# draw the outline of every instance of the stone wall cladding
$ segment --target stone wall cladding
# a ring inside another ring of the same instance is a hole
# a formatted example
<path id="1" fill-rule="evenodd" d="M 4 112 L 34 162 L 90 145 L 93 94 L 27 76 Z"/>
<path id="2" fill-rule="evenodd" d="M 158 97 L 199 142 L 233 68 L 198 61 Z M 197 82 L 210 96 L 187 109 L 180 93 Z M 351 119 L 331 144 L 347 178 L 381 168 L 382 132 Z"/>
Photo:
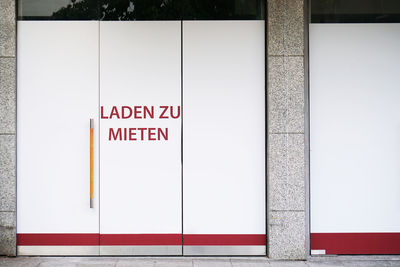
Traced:
<path id="1" fill-rule="evenodd" d="M 268 257 L 276 259 L 306 259 L 306 237 L 307 233 L 306 228 L 306 201 L 305 120 L 304 45 L 304 0 L 268 0 L 267 56 L 268 72 L 267 82 L 268 130 L 268 194 L 267 198 L 268 212 Z"/>
<path id="2" fill-rule="evenodd" d="M 0 0 L 0 255 L 16 256 L 16 139 L 16 44 L 16 27 L 15 0 Z"/>

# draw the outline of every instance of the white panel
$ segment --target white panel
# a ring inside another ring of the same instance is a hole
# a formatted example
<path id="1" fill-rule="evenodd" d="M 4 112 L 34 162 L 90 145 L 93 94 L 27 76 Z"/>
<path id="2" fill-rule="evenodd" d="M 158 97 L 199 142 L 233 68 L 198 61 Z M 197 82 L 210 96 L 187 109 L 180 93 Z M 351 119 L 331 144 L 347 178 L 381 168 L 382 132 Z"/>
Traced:
<path id="1" fill-rule="evenodd" d="M 311 138 L 311 232 L 400 232 L 400 227 L 400 94 L 400 24 L 326 24 L 322 25 L 312 24 L 310 28 L 310 62 Z"/>
<path id="2" fill-rule="evenodd" d="M 89 146 L 90 142 L 89 119 L 95 118 L 95 145 L 98 140 L 98 22 L 82 22 L 18 21 L 18 77 L 17 160 L 17 218 L 17 233 L 98 233 L 98 183 L 97 144 L 95 148 L 95 205 L 93 209 L 89 209 Z"/>
<path id="3" fill-rule="evenodd" d="M 184 21 L 183 39 L 184 77 L 184 124 L 183 138 L 184 142 L 184 197 L 184 234 L 265 234 L 265 97 L 264 21 Z"/>
<path id="4" fill-rule="evenodd" d="M 101 75 L 101 104 L 104 108 L 104 116 L 110 115 L 111 106 L 155 106 L 155 119 L 101 119 L 101 220 L 100 225 L 101 233 L 181 233 L 181 119 L 159 119 L 160 112 L 159 106 L 180 106 L 181 98 L 181 23 L 177 21 L 161 22 L 101 22 L 100 33 Z M 109 141 L 109 128 L 147 128 L 152 127 L 168 128 L 168 140 L 152 141 Z"/>

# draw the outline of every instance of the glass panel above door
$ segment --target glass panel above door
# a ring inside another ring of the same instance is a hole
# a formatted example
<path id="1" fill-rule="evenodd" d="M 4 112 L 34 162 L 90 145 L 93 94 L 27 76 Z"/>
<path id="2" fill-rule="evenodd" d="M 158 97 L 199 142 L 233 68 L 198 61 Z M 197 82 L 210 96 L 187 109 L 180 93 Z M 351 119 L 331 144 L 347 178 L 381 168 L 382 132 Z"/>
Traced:
<path id="1" fill-rule="evenodd" d="M 257 0 L 183 0 L 183 19 L 186 20 L 261 20 L 265 19 L 265 1 Z"/>
<path id="2" fill-rule="evenodd" d="M 400 23 L 400 0 L 311 0 L 311 22 L 314 23 Z"/>
<path id="3" fill-rule="evenodd" d="M 99 0 L 100 5 L 100 20 L 105 20 L 110 21 L 117 20 L 115 21 L 122 20 L 126 21 L 137 20 L 181 20 L 181 4 L 182 0 Z"/>
<path id="4" fill-rule="evenodd" d="M 98 20 L 98 0 L 19 0 L 18 3 L 18 19 L 21 20 Z"/>
<path id="5" fill-rule="evenodd" d="M 18 7 L 18 20 L 92 20 L 119 21 L 142 20 L 249 20 L 265 20 L 265 2 L 260 0 L 20 0 Z"/>

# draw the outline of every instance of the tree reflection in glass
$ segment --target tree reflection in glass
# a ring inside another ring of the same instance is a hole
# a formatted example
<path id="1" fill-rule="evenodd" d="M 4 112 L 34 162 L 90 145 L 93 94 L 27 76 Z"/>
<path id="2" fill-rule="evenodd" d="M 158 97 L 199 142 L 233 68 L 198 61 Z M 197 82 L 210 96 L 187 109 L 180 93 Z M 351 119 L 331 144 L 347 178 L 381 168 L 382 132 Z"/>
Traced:
<path id="1" fill-rule="evenodd" d="M 21 0 L 20 18 L 25 19 L 64 20 L 170 20 L 179 20 L 183 19 L 196 20 L 210 20 L 251 19 L 264 19 L 264 1 L 258 0 L 53 0 L 50 7 L 49 0 Z M 38 10 L 42 10 L 42 14 L 38 14 Z M 56 11 L 51 11 L 43 12 L 50 9 Z"/>

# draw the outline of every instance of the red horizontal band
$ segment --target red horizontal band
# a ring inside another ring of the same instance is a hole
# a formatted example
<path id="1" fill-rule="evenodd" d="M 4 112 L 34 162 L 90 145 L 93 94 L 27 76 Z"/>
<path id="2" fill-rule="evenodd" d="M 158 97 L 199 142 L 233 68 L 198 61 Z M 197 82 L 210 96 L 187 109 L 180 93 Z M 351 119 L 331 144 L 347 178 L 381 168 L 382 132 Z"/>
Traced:
<path id="1" fill-rule="evenodd" d="M 310 241 L 312 250 L 325 250 L 327 254 L 400 254 L 400 233 L 311 233 Z"/>
<path id="2" fill-rule="evenodd" d="M 31 233 L 27 234 L 17 234 L 17 245 L 24 246 L 41 246 L 39 245 L 48 246 L 99 246 L 99 234 L 86 234 L 88 233 L 81 234 L 71 233 L 65 234 L 67 233 L 53 234 L 48 233 L 42 234 L 34 234 Z"/>
<path id="3" fill-rule="evenodd" d="M 24 246 L 96 246 L 100 245 L 109 246 L 140 245 L 182 245 L 182 234 L 74 234 L 68 234 L 64 233 L 60 234 L 55 234 L 45 233 L 43 234 L 17 234 L 17 245 Z M 266 243 L 266 235 L 259 235 L 255 234 L 251 235 L 245 234 L 191 234 L 187 235 L 183 235 L 184 245 L 194 245 L 198 246 L 215 245 L 225 246 L 234 245 L 240 246 L 247 245 L 260 245 L 264 246 Z"/>
<path id="4" fill-rule="evenodd" d="M 100 234 L 100 245 L 182 245 L 182 234 Z"/>
<path id="5" fill-rule="evenodd" d="M 184 237 L 184 245 L 203 246 L 210 246 L 215 245 L 226 246 L 235 245 L 239 246 L 250 245 L 262 245 L 262 246 L 266 245 L 266 235 L 260 234 L 185 234 Z"/>

